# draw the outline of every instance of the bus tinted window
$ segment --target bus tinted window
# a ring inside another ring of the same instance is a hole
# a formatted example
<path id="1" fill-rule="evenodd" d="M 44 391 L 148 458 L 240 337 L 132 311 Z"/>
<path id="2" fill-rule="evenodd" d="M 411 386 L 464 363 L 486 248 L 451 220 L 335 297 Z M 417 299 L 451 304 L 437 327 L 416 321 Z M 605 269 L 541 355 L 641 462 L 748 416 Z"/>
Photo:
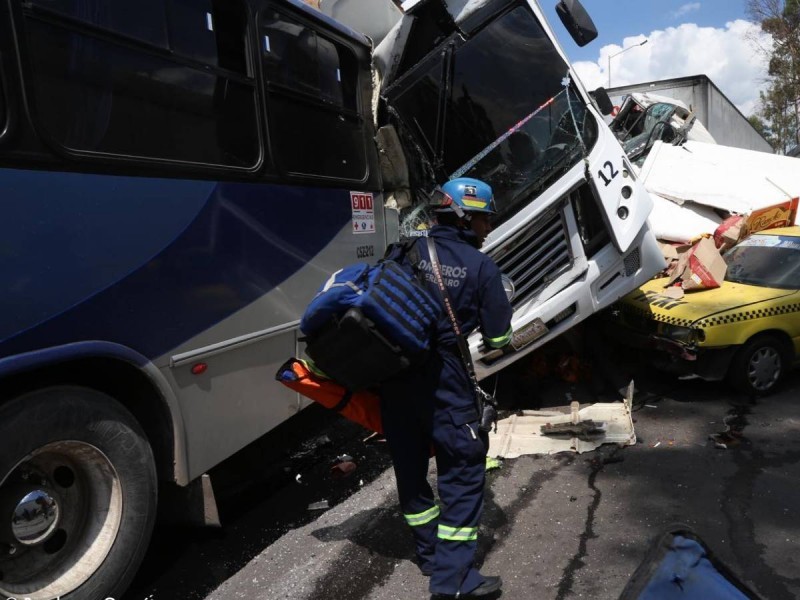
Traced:
<path id="1" fill-rule="evenodd" d="M 264 74 L 267 83 L 269 123 L 272 155 L 280 168 L 287 173 L 324 176 L 361 181 L 366 173 L 366 158 L 362 120 L 358 110 L 358 62 L 353 50 L 318 33 L 307 25 L 274 11 L 266 11 L 262 16 L 259 30 Z"/>
<path id="2" fill-rule="evenodd" d="M 31 0 L 32 5 L 62 14 L 71 18 L 105 29 L 141 40 L 163 48 L 167 48 L 167 24 L 164 4 L 164 0 L 42 0 Z"/>
<path id="3" fill-rule="evenodd" d="M 75 150 L 243 167 L 255 166 L 259 157 L 254 86 L 148 54 L 30 19 L 28 23 L 30 60 L 33 72 L 36 112 L 45 130 L 58 143 Z"/>
<path id="4" fill-rule="evenodd" d="M 1 136 L 6 126 L 6 98 L 5 98 L 2 80 L 0 80 L 0 134 Z"/>
<path id="5" fill-rule="evenodd" d="M 357 75 L 357 61 L 351 50 L 318 34 L 313 29 L 273 11 L 268 11 L 262 18 L 262 50 L 265 75 L 268 81 L 312 94 L 336 105 L 355 111 L 357 107 L 356 89 Z"/>
<path id="6" fill-rule="evenodd" d="M 270 104 L 271 115 L 270 128 L 275 159 L 285 172 L 318 175 L 355 180 L 361 180 L 366 172 L 363 133 L 359 119 L 342 115 L 334 111 L 309 106 L 305 101 L 280 95 L 271 97 Z"/>
<path id="7" fill-rule="evenodd" d="M 208 64 L 244 74 L 247 74 L 246 47 L 247 18 L 243 3 L 229 0 L 173 0 L 169 3 L 170 25 L 170 47 L 177 54 Z"/>

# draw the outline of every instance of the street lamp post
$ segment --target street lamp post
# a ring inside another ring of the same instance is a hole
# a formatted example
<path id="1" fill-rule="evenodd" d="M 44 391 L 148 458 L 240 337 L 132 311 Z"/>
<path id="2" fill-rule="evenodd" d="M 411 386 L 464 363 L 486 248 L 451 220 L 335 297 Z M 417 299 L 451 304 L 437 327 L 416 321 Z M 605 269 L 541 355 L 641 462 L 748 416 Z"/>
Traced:
<path id="1" fill-rule="evenodd" d="M 645 44 L 650 40 L 646 39 L 640 43 L 633 46 L 628 47 L 612 55 L 609 55 L 608 60 L 608 87 L 611 88 L 611 59 L 629 50 Z"/>

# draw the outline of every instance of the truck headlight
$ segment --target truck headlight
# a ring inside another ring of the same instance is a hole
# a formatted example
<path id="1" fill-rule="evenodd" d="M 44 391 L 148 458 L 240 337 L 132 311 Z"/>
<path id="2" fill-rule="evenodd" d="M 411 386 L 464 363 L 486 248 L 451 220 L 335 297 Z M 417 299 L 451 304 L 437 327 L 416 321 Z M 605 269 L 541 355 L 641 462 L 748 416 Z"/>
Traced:
<path id="1" fill-rule="evenodd" d="M 505 274 L 501 274 L 501 281 L 508 300 L 510 303 L 514 297 L 516 292 L 514 284 L 511 278 Z"/>

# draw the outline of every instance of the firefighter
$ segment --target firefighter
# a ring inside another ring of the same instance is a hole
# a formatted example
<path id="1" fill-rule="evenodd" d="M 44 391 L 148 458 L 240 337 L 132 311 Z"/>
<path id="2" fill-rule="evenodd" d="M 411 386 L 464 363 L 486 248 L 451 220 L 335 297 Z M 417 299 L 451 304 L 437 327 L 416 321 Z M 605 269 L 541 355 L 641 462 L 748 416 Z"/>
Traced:
<path id="1" fill-rule="evenodd" d="M 488 448 L 488 434 L 480 430 L 476 395 L 457 345 L 452 323 L 443 309 L 431 354 L 424 364 L 384 384 L 381 391 L 381 407 L 384 430 L 392 458 L 402 512 L 414 535 L 418 565 L 423 574 L 430 577 L 430 591 L 438 598 L 473 598 L 494 594 L 503 585 L 499 577 L 483 576 L 474 565 L 479 523 L 483 506 L 486 456 Z M 495 213 L 491 186 L 477 179 L 459 178 L 446 183 L 437 193 L 437 223 L 428 234 L 435 242 L 442 272 L 463 336 L 479 327 L 488 347 L 502 347 L 510 342 L 512 310 L 503 288 L 499 269 L 491 259 L 478 250 L 491 230 L 490 217 Z M 416 271 L 424 278 L 432 297 L 442 299 L 433 274 L 425 237 L 415 243 L 419 258 Z M 436 503 L 427 475 L 432 448 L 437 465 L 440 506 Z"/>

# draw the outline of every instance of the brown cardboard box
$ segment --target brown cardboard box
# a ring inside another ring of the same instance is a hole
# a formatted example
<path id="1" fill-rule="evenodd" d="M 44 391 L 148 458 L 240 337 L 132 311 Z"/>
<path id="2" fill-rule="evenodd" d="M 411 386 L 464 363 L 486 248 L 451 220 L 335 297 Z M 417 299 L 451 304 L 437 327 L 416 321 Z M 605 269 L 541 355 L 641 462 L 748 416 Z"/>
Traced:
<path id="1" fill-rule="evenodd" d="M 664 258 L 665 262 L 665 267 L 662 271 L 662 275 L 658 276 L 671 276 L 673 273 L 679 261 L 681 255 L 691 248 L 691 244 L 685 244 L 674 242 L 670 242 L 661 240 L 657 240 L 657 242 Z"/>
<path id="2" fill-rule="evenodd" d="M 722 254 L 735 245 L 741 240 L 744 233 L 744 226 L 745 218 L 740 215 L 733 215 L 724 220 L 717 228 L 713 235 L 716 246 Z"/>
<path id="3" fill-rule="evenodd" d="M 680 279 L 683 290 L 705 289 L 718 287 L 724 279 L 727 267 L 712 238 L 704 237 L 679 257 L 678 263 L 667 285 L 671 285 Z"/>
<path id="4" fill-rule="evenodd" d="M 743 231 L 740 239 L 743 239 L 751 234 L 767 229 L 790 226 L 794 224 L 797 213 L 799 199 L 795 198 L 788 201 L 754 211 L 747 216 L 742 227 Z"/>

